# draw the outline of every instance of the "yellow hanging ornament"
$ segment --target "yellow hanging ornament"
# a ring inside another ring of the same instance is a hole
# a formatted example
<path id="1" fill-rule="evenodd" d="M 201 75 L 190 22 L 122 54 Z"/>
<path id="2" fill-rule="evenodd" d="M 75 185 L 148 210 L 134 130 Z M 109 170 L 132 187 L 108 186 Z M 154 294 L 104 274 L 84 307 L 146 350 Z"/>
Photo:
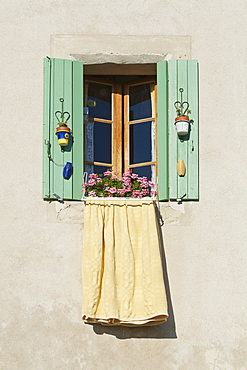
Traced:
<path id="1" fill-rule="evenodd" d="M 176 165 L 177 169 L 178 176 L 184 176 L 186 172 L 186 167 L 183 159 L 178 159 L 177 166 Z"/>

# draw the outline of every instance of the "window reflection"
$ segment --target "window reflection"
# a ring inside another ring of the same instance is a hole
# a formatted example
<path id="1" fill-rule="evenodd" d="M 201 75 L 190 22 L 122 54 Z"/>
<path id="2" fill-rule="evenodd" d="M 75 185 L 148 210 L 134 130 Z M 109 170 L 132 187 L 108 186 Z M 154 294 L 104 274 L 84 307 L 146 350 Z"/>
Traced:
<path id="1" fill-rule="evenodd" d="M 152 161 L 152 121 L 145 122 L 133 124 L 129 125 L 130 131 L 130 164 L 134 164 L 139 163 L 148 162 Z"/>
<path id="2" fill-rule="evenodd" d="M 154 166 L 149 165 L 148 166 L 144 166 L 138 167 L 133 168 L 133 172 L 137 174 L 138 174 L 139 177 L 143 177 L 145 176 L 150 181 L 152 181 L 153 178 L 152 173 L 152 167 Z"/>
<path id="3" fill-rule="evenodd" d="M 112 125 L 107 123 L 97 122 L 93 121 L 89 121 L 86 125 L 86 161 L 111 163 L 112 141 Z"/>
<path id="4" fill-rule="evenodd" d="M 89 117 L 92 118 L 96 118 L 110 120 L 112 119 L 112 101 L 111 97 L 112 91 L 112 86 L 103 84 L 95 83 L 90 82 L 88 85 L 87 104 L 88 109 L 89 107 Z"/>
<path id="5" fill-rule="evenodd" d="M 146 84 L 137 85 L 129 87 L 129 119 L 130 121 L 152 117 L 151 92 L 150 94 L 150 83 L 146 83 Z"/>
<path id="6" fill-rule="evenodd" d="M 100 174 L 102 174 L 109 169 L 109 166 L 100 166 L 88 164 L 86 164 L 86 172 L 89 174 L 95 173 Z"/>

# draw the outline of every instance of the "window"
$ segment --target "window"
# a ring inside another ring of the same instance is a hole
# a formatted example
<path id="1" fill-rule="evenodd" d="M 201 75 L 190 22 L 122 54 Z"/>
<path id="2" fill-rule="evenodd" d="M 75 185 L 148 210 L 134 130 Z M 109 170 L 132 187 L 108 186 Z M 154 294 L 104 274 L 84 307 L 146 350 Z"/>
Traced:
<path id="1" fill-rule="evenodd" d="M 44 62 L 44 134 L 43 169 L 43 199 L 55 199 L 54 193 L 64 199 L 81 200 L 81 187 L 84 171 L 100 173 L 110 167 L 120 177 L 122 172 L 130 168 L 141 176 L 146 176 L 157 184 L 158 200 L 176 199 L 186 192 L 186 199 L 198 199 L 198 62 L 191 60 L 178 60 L 164 61 L 157 63 L 157 74 L 148 76 L 125 76 L 117 74 L 108 76 L 88 75 L 83 76 L 83 63 L 76 61 L 46 58 Z M 174 104 L 180 97 L 179 90 L 182 86 L 184 90 L 183 100 L 189 101 L 193 122 L 190 126 L 189 136 L 181 140 L 177 135 L 174 123 L 176 115 Z M 68 122 L 68 127 L 72 130 L 69 145 L 62 148 L 58 144 L 56 134 L 57 121 L 55 117 L 55 112 L 61 109 L 60 97 L 64 99 L 64 110 L 69 112 L 71 117 Z M 73 174 L 69 180 L 62 179 L 63 165 L 70 161 L 73 165 Z M 183 159 L 186 166 L 186 173 L 184 177 L 179 177 L 176 170 L 177 159 Z"/>
<path id="2" fill-rule="evenodd" d="M 141 176 L 145 176 L 151 181 L 156 182 L 156 143 L 155 139 L 156 127 L 156 114 L 155 77 L 145 78 L 140 78 L 127 82 L 125 81 L 129 79 L 122 76 L 114 76 L 110 79 L 85 76 L 85 90 L 84 105 L 86 108 L 85 133 L 85 171 L 88 173 L 102 173 L 109 168 L 119 177 L 130 168 Z"/>

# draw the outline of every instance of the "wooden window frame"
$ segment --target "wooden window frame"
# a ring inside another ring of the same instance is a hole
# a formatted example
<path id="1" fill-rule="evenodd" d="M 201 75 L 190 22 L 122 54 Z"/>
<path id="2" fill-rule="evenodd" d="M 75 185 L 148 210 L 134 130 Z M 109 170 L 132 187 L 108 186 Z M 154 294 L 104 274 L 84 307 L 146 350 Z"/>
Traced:
<path id="1" fill-rule="evenodd" d="M 86 106 L 87 88 L 88 83 L 93 82 L 112 86 L 112 120 L 101 119 L 88 117 L 88 120 L 98 122 L 105 122 L 112 125 L 112 163 L 95 162 L 85 161 L 85 163 L 101 166 L 107 166 L 112 168 L 113 172 L 118 178 L 122 178 L 122 172 L 127 170 L 150 165 L 155 165 L 156 167 L 155 180 L 157 176 L 157 89 L 156 76 L 145 77 L 145 78 L 134 79 L 125 83 L 121 83 L 108 80 L 104 78 L 89 75 L 85 75 L 84 84 L 84 89 L 85 93 L 84 98 L 84 106 Z M 155 153 L 155 160 L 148 162 L 144 162 L 136 164 L 130 164 L 129 131 L 129 126 L 132 124 L 144 122 L 148 122 L 149 121 L 154 121 L 155 125 L 155 143 L 154 147 Z M 138 85 L 150 82 L 154 87 L 153 92 L 153 96 L 151 100 L 152 104 L 152 117 L 137 120 L 129 121 L 129 87 Z"/>
<path id="2" fill-rule="evenodd" d="M 87 86 L 88 82 L 93 82 L 112 86 L 112 120 L 101 119 L 88 117 L 88 120 L 96 122 L 104 122 L 112 125 L 112 163 L 95 162 L 86 161 L 85 159 L 85 163 L 101 166 L 107 166 L 112 168 L 114 173 L 118 176 L 121 176 L 122 156 L 122 129 L 121 125 L 122 105 L 122 97 L 121 84 L 117 82 L 110 82 L 103 78 L 99 78 L 90 76 L 86 76 L 84 84 L 85 97 L 84 106 L 86 106 L 87 90 Z M 86 151 L 86 145 L 85 148 Z"/>
<path id="3" fill-rule="evenodd" d="M 137 167 L 141 167 L 149 165 L 157 165 L 157 141 L 155 144 L 155 161 L 145 162 L 134 164 L 130 164 L 130 150 L 129 146 L 130 142 L 129 131 L 130 133 L 129 127 L 130 125 L 138 123 L 153 121 L 155 122 L 155 134 L 157 131 L 157 97 L 156 93 L 157 89 L 157 85 L 154 76 L 146 78 L 142 78 L 131 81 L 124 84 L 124 171 L 127 171 L 129 169 L 133 169 Z M 153 96 L 151 99 L 152 107 L 152 117 L 144 119 L 134 120 L 129 121 L 129 86 L 136 86 L 145 83 L 150 83 L 154 85 Z"/>

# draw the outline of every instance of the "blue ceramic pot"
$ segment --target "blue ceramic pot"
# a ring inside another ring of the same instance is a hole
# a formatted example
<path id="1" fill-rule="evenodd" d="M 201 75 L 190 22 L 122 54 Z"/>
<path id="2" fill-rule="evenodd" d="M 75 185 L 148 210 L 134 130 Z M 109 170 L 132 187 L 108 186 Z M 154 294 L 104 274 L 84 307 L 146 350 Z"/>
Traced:
<path id="1" fill-rule="evenodd" d="M 73 167 L 71 162 L 67 162 L 65 166 L 64 165 L 63 174 L 63 178 L 65 179 L 69 179 L 71 177 L 72 173 Z"/>

